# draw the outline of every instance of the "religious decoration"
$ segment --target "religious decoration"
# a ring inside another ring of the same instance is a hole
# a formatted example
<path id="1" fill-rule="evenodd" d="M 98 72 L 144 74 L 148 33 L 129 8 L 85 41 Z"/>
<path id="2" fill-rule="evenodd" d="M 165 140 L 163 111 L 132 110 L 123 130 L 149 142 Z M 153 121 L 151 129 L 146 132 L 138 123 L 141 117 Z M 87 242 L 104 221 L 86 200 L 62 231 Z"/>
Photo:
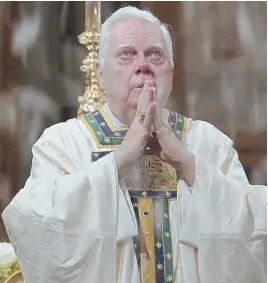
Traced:
<path id="1" fill-rule="evenodd" d="M 98 85 L 96 73 L 96 65 L 98 57 L 99 43 L 100 38 L 101 12 L 100 1 L 87 1 L 85 5 L 85 21 L 86 31 L 79 35 L 78 38 L 80 43 L 86 46 L 88 53 L 87 57 L 83 61 L 81 68 L 80 67 L 81 71 L 85 73 L 85 88 L 83 96 L 78 97 L 79 106 L 77 115 L 79 116 L 93 110 L 100 108 L 104 103 L 104 96 L 101 90 Z"/>
<path id="2" fill-rule="evenodd" d="M 171 201 L 177 199 L 177 186 L 180 179 L 180 175 L 173 167 L 166 163 L 161 161 L 148 147 L 143 157 L 135 165 L 130 174 L 126 173 L 123 177 L 125 183 L 131 200 L 137 221 L 139 233 L 133 239 L 137 262 L 142 282 L 176 282 L 176 275 L 173 267 L 178 265 L 178 258 L 172 254 L 172 242 L 170 222 L 170 210 L 169 205 Z M 102 109 L 98 109 L 82 115 L 81 114 L 80 119 L 91 134 L 95 142 L 97 149 L 91 153 L 92 162 L 96 162 L 101 158 L 115 150 L 122 142 L 127 132 L 128 127 L 115 128 L 105 113 Z M 182 139 L 186 132 L 188 122 L 187 118 L 172 111 L 164 110 L 163 119 L 166 123 L 168 122 L 171 128 L 178 138 Z"/>

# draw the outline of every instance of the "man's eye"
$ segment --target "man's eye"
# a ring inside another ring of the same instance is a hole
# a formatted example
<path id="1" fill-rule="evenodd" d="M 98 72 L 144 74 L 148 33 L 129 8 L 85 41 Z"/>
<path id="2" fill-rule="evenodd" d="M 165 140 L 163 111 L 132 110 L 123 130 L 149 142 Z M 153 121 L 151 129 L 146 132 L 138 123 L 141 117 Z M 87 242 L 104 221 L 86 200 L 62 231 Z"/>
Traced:
<path id="1" fill-rule="evenodd" d="M 152 50 L 152 55 L 156 57 L 161 57 L 162 55 L 160 51 L 156 50 L 154 50 L 153 52 Z"/>
<path id="2" fill-rule="evenodd" d="M 122 57 L 130 57 L 132 55 L 130 51 L 122 51 L 121 54 Z"/>

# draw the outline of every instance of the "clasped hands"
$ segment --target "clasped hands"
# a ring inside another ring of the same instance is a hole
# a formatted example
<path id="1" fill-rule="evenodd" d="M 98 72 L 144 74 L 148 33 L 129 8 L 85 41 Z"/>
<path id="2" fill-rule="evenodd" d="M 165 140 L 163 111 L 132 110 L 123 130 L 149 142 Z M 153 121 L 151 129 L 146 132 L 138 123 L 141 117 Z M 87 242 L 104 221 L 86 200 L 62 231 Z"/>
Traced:
<path id="1" fill-rule="evenodd" d="M 175 168 L 186 182 L 191 186 L 193 186 L 195 173 L 195 158 L 193 154 L 187 150 L 176 136 L 168 123 L 162 119 L 162 112 L 159 108 L 157 100 L 157 91 L 153 83 L 147 80 L 145 83 L 139 98 L 136 115 L 121 145 L 114 153 L 116 163 L 119 176 L 122 175 L 125 170 L 130 170 L 134 165 L 144 154 L 145 149 L 148 147 L 163 161 L 169 164 Z M 155 134 L 153 136 L 151 131 L 154 127 Z"/>

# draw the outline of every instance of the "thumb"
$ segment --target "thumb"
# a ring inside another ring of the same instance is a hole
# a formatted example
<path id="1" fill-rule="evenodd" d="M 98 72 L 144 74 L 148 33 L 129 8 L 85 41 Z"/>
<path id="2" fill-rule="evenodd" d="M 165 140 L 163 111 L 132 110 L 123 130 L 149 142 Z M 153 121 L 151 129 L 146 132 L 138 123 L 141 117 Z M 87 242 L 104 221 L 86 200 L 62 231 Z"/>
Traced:
<path id="1" fill-rule="evenodd" d="M 160 158 L 164 163 L 166 161 L 166 157 L 162 150 L 160 152 Z"/>
<path id="2" fill-rule="evenodd" d="M 161 114 L 159 108 L 158 103 L 155 103 L 155 108 L 153 120 L 153 124 L 155 128 L 155 130 L 157 130 L 161 128 L 162 127 Z"/>
<path id="3" fill-rule="evenodd" d="M 146 112 L 145 117 L 143 124 L 144 128 L 148 131 L 152 130 L 151 129 L 151 126 L 152 124 L 155 111 L 155 103 L 153 102 L 152 101 L 149 105 L 149 106 Z"/>

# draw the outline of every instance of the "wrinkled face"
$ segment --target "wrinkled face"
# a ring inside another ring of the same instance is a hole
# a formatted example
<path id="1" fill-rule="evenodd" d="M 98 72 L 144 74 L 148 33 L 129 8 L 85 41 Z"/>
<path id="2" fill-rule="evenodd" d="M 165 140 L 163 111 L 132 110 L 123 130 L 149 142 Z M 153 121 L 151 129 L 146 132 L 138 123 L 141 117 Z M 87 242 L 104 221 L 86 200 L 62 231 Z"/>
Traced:
<path id="1" fill-rule="evenodd" d="M 158 101 L 161 107 L 165 105 L 172 88 L 173 68 L 168 57 L 168 53 L 166 48 L 162 31 L 158 25 L 146 20 L 132 18 L 134 19 L 123 19 L 113 24 L 109 31 L 109 37 L 108 46 L 105 54 L 103 68 L 98 67 L 99 72 L 99 82 L 100 86 L 105 92 L 107 102 L 111 110 L 118 119 L 125 124 L 130 125 L 135 117 L 138 100 L 146 78 L 152 80 L 157 89 L 158 97 Z"/>

